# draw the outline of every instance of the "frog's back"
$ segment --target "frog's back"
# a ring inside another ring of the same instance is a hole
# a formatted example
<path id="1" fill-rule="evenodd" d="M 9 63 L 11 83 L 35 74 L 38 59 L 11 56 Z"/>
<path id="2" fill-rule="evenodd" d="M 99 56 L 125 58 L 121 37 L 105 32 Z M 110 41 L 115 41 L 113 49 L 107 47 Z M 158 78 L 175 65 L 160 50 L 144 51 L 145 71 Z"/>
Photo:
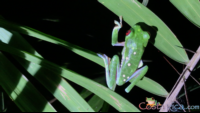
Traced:
<path id="1" fill-rule="evenodd" d="M 135 72 L 138 67 L 140 61 L 144 52 L 144 39 L 143 41 L 144 31 L 139 27 L 141 26 L 134 26 L 136 27 L 132 28 L 127 32 L 126 37 L 125 43 L 123 56 L 122 61 L 121 71 L 120 75 L 121 79 L 120 80 L 122 81 L 118 81 L 118 85 L 121 85 L 125 83 L 127 79 L 129 79 L 134 72 Z M 145 33 L 146 35 L 146 32 Z"/>

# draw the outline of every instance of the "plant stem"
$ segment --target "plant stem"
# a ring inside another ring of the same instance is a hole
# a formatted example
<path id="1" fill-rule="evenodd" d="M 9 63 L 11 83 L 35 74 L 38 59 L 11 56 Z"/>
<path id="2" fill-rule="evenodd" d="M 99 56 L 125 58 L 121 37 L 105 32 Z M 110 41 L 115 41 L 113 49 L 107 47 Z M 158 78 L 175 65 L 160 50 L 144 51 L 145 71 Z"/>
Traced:
<path id="1" fill-rule="evenodd" d="M 176 99 L 176 98 L 183 86 L 185 81 L 184 80 L 183 78 L 184 76 L 186 81 L 190 74 L 190 70 L 189 72 L 188 69 L 191 70 L 193 70 L 200 58 L 200 45 L 197 51 L 195 55 L 194 53 L 194 55 L 190 61 L 187 65 L 179 78 L 177 82 L 177 86 L 175 83 L 175 85 L 171 92 L 166 99 L 163 105 L 160 110 L 160 112 L 167 112 L 170 108 L 172 104 Z"/>

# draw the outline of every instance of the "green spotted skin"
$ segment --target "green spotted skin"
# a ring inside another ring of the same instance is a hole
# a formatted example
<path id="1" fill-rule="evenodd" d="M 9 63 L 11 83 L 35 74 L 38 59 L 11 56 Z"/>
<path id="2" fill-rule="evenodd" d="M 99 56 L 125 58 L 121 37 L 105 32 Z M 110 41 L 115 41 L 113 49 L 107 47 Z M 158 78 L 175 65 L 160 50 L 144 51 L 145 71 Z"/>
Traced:
<path id="1" fill-rule="evenodd" d="M 119 74 L 117 78 L 117 85 L 121 86 L 122 85 L 126 83 L 127 81 L 133 74 L 137 69 L 142 56 L 144 52 L 144 50 L 147 44 L 150 37 L 148 33 L 142 30 L 140 26 L 139 25 L 135 25 L 134 27 L 130 29 L 127 33 L 127 35 L 125 39 L 125 44 L 122 53 L 122 58 L 121 63 L 120 70 Z"/>

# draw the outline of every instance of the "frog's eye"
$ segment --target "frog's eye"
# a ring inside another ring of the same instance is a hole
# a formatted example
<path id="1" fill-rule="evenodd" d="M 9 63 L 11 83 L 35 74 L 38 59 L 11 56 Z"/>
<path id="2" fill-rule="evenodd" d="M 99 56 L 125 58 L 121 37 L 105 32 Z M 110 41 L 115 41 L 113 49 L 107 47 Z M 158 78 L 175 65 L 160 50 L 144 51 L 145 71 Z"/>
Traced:
<path id="1" fill-rule="evenodd" d="M 128 36 L 131 32 L 131 30 L 129 30 L 126 32 L 126 36 Z"/>

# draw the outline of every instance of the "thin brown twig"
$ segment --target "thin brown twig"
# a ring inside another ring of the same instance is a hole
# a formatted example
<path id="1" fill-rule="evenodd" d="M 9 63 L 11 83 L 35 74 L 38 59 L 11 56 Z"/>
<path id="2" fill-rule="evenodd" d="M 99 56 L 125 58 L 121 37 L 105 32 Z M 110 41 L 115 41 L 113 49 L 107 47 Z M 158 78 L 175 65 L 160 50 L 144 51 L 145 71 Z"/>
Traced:
<path id="1" fill-rule="evenodd" d="M 190 74 L 189 76 L 199 85 L 200 85 L 200 83 Z M 183 71 L 184 69 L 184 64 L 183 66 Z M 189 69 L 188 70 L 192 73 Z"/>
<path id="2" fill-rule="evenodd" d="M 173 68 L 179 75 L 181 75 L 171 63 L 163 56 L 165 59 Z M 190 73 L 190 76 L 199 86 L 200 84 Z M 183 71 L 184 69 L 184 64 L 183 66 Z"/>
<path id="3" fill-rule="evenodd" d="M 182 107 L 178 101 L 176 100 L 174 101 L 181 107 L 184 112 L 186 112 Z"/>
<path id="4" fill-rule="evenodd" d="M 180 74 L 172 64 L 163 56 L 166 61 L 171 65 L 171 68 L 172 66 L 174 70 L 180 75 Z M 169 95 L 171 95 L 171 94 L 175 88 L 179 81 L 177 81 L 171 91 Z"/>
<path id="5" fill-rule="evenodd" d="M 200 59 L 200 45 L 199 48 L 197 50 L 196 55 L 195 53 L 189 62 L 188 62 L 186 67 L 177 81 L 179 83 L 174 85 L 175 89 L 173 88 L 170 94 L 166 99 L 163 105 L 160 110 L 160 112 L 167 112 L 170 108 L 167 106 L 171 106 L 174 101 L 175 101 L 177 96 L 182 88 L 184 84 L 183 76 L 184 78 L 185 76 L 186 81 L 189 76 L 191 72 L 189 71 L 188 70 L 188 69 L 193 70 L 194 68 L 197 64 L 197 63 Z"/>
<path id="6" fill-rule="evenodd" d="M 180 74 L 172 64 L 163 56 L 165 60 L 169 63 L 176 72 L 180 75 Z"/>
<path id="7" fill-rule="evenodd" d="M 190 74 L 189 76 L 199 85 L 200 85 L 200 83 Z M 184 69 L 184 64 L 183 66 L 183 71 Z M 188 70 L 192 73 L 189 69 Z"/>
<path id="8" fill-rule="evenodd" d="M 50 104 L 54 103 L 57 99 L 55 98 L 49 101 Z"/>
<path id="9" fill-rule="evenodd" d="M 185 48 L 184 47 L 176 46 L 190 52 L 195 54 L 196 52 L 193 51 Z"/>
<path id="10" fill-rule="evenodd" d="M 184 89 L 187 102 L 188 106 L 191 105 L 189 103 L 189 99 L 188 98 L 186 86 L 185 82 L 185 78 L 183 78 L 184 80 Z M 171 66 L 179 75 L 180 77 L 181 75 L 173 65 L 163 56 L 164 58 Z M 189 108 L 189 112 L 192 112 L 190 110 Z M 184 67 L 184 65 L 182 66 Z M 184 68 L 182 69 L 184 70 Z"/>
<path id="11" fill-rule="evenodd" d="M 192 78 L 194 78 L 192 79 L 198 83 L 196 84 L 199 84 L 200 86 L 200 84 L 191 74 L 190 76 Z"/>
<path id="12" fill-rule="evenodd" d="M 185 77 L 183 78 L 184 82 L 184 86 L 185 96 L 187 101 L 187 105 L 190 106 L 188 97 L 187 92 L 185 81 Z M 191 112 L 190 107 L 189 110 L 188 108 L 189 112 Z"/>

